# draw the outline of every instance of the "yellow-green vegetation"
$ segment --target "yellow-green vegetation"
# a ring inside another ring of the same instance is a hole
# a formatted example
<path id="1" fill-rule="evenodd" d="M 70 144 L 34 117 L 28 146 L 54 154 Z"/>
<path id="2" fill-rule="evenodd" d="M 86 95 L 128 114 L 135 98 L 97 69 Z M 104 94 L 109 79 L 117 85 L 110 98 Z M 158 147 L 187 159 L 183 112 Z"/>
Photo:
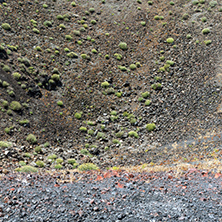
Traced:
<path id="1" fill-rule="evenodd" d="M 38 160 L 37 162 L 36 160 L 36 165 L 39 167 L 43 168 L 45 165 L 46 164 L 42 161 Z"/>
<path id="2" fill-rule="evenodd" d="M 8 31 L 11 30 L 11 26 L 7 23 L 3 23 L 1 26 L 3 29 Z"/>
<path id="3" fill-rule="evenodd" d="M 70 164 L 75 164 L 76 162 L 76 160 L 74 159 L 69 159 L 66 161 Z"/>
<path id="4" fill-rule="evenodd" d="M 131 131 L 127 134 L 131 137 L 139 138 L 138 133 L 134 131 Z"/>
<path id="5" fill-rule="evenodd" d="M 110 84 L 106 81 L 104 82 L 102 82 L 101 85 L 103 88 L 106 88 L 110 86 Z"/>
<path id="6" fill-rule="evenodd" d="M 150 132 L 154 130 L 156 127 L 155 123 L 151 123 L 146 125 L 146 129 Z"/>
<path id="7" fill-rule="evenodd" d="M 57 100 L 57 105 L 61 107 L 63 106 L 63 103 L 60 99 L 58 102 Z"/>
<path id="8" fill-rule="evenodd" d="M 173 43 L 174 41 L 174 39 L 172 38 L 168 38 L 167 41 L 167 43 Z"/>
<path id="9" fill-rule="evenodd" d="M 12 101 L 10 104 L 9 108 L 14 111 L 21 111 L 22 109 L 22 108 L 21 104 L 17 101 Z"/>
<path id="10" fill-rule="evenodd" d="M 19 80 L 21 78 L 21 74 L 17 72 L 14 72 L 12 75 L 15 80 Z"/>
<path id="11" fill-rule="evenodd" d="M 90 163 L 83 163 L 85 164 L 80 164 L 82 165 L 78 166 L 78 170 L 82 171 L 97 170 L 100 168 L 95 165 L 96 164 Z"/>
<path id="12" fill-rule="evenodd" d="M 23 166 L 20 168 L 16 168 L 15 171 L 26 173 L 34 173 L 38 172 L 38 169 L 32 166 L 26 165 L 28 166 Z"/>
<path id="13" fill-rule="evenodd" d="M 35 135 L 33 134 L 29 134 L 26 139 L 26 141 L 32 144 L 36 144 L 37 143 L 37 139 Z"/>
<path id="14" fill-rule="evenodd" d="M 10 143 L 5 141 L 0 141 L 0 148 L 6 148 L 10 146 Z"/>
<path id="15" fill-rule="evenodd" d="M 76 114 L 74 115 L 76 119 L 81 119 L 82 114 L 77 112 L 78 113 L 74 113 Z"/>
<path id="16" fill-rule="evenodd" d="M 79 131 L 86 132 L 87 130 L 87 128 L 82 126 L 83 127 L 78 128 L 81 130 Z"/>
<path id="17" fill-rule="evenodd" d="M 63 162 L 63 159 L 61 158 L 57 158 L 56 160 L 56 164 L 57 163 L 59 164 Z"/>
<path id="18" fill-rule="evenodd" d="M 61 164 L 57 164 L 53 167 L 56 169 L 62 169 L 62 165 Z"/>
<path id="19" fill-rule="evenodd" d="M 57 157 L 57 155 L 53 154 L 50 155 L 46 158 L 53 160 L 55 160 Z"/>
<path id="20" fill-rule="evenodd" d="M 127 43 L 125 42 L 120 42 L 119 44 L 119 48 L 123 50 L 127 50 L 128 48 Z"/>

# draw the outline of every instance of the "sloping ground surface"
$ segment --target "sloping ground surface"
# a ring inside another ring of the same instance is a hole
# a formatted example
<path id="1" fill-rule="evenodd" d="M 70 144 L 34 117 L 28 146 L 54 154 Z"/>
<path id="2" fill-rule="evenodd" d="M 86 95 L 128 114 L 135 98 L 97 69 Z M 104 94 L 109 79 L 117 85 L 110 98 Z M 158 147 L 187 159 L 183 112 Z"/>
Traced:
<path id="1" fill-rule="evenodd" d="M 222 215 L 222 179 L 221 174 L 215 174 L 204 171 L 198 171 L 195 169 L 190 169 L 181 176 L 176 178 L 173 172 L 161 173 L 133 173 L 110 171 L 103 173 L 93 173 L 81 174 L 75 173 L 66 177 L 73 180 L 73 183 L 58 183 L 60 176 L 58 175 L 53 178 L 34 175 L 11 175 L 3 178 L 0 182 L 0 221 L 4 222 L 37 221 L 104 221 L 108 222 L 115 221 L 125 221 L 129 222 L 140 221 L 199 221 L 204 222 L 217 221 L 221 221 Z"/>

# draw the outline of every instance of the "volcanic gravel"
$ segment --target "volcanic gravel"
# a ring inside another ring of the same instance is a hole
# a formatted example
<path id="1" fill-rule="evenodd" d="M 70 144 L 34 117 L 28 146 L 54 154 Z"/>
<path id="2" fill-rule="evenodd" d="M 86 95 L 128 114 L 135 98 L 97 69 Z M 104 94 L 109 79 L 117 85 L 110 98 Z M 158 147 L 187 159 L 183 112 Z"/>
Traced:
<path id="1" fill-rule="evenodd" d="M 128 173 L 124 171 L 108 171 L 104 173 L 94 173 L 90 172 L 81 174 L 76 172 L 66 175 L 75 179 L 72 183 L 64 183 L 58 182 L 61 176 L 57 175 L 53 177 L 27 174 L 12 174 L 2 178 L 0 182 L 0 221 L 5 221 L 9 222 L 14 221 L 74 221 L 175 221 L 221 221 L 222 215 L 222 201 L 221 197 L 222 193 L 222 179 L 221 174 L 215 174 L 205 171 L 199 171 L 194 168 L 187 171 L 183 174 L 176 177 L 173 172 L 159 173 Z"/>

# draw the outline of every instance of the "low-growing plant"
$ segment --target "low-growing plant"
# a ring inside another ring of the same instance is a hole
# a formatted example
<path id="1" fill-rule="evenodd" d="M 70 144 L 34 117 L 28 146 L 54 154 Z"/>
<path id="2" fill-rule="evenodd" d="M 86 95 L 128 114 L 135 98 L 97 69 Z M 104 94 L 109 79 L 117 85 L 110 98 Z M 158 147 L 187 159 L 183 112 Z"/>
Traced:
<path id="1" fill-rule="evenodd" d="M 206 34 L 210 33 L 210 29 L 208 28 L 206 28 L 201 31 L 203 32 L 201 33 Z"/>
<path id="2" fill-rule="evenodd" d="M 139 138 L 138 133 L 134 131 L 131 131 L 127 134 L 131 137 Z"/>
<path id="3" fill-rule="evenodd" d="M 53 167 L 56 169 L 62 169 L 62 165 L 61 164 L 57 164 Z"/>
<path id="4" fill-rule="evenodd" d="M 75 164 L 76 162 L 76 160 L 71 158 L 67 160 L 68 164 Z"/>
<path id="5" fill-rule="evenodd" d="M 82 165 L 78 166 L 78 170 L 83 171 L 96 170 L 100 169 L 94 164 L 92 163 L 83 163 L 85 164 L 80 164 Z"/>
<path id="6" fill-rule="evenodd" d="M 6 148 L 10 146 L 10 143 L 5 141 L 0 141 L 0 148 Z"/>
<path id="7" fill-rule="evenodd" d="M 57 103 L 58 106 L 62 107 L 63 105 L 63 103 L 60 99 Z"/>
<path id="8" fill-rule="evenodd" d="M 55 160 L 57 157 L 57 155 L 53 154 L 50 155 L 46 158 L 53 160 Z"/>
<path id="9" fill-rule="evenodd" d="M 34 134 L 30 134 L 26 137 L 26 141 L 32 144 L 36 144 L 37 143 L 37 139 L 35 135 Z"/>
<path id="10" fill-rule="evenodd" d="M 33 28 L 32 31 L 37 34 L 41 33 L 40 32 L 37 28 Z"/>
<path id="11" fill-rule="evenodd" d="M 206 40 L 203 42 L 207 45 L 209 45 L 213 42 L 210 40 Z"/>
<path id="12" fill-rule="evenodd" d="M 19 120 L 19 124 L 22 125 L 29 124 L 29 120 L 27 119 L 23 119 L 25 120 Z"/>
<path id="13" fill-rule="evenodd" d="M 78 58 L 78 55 L 76 53 L 72 52 L 71 52 L 66 55 L 70 58 Z"/>
<path id="14" fill-rule="evenodd" d="M 120 141 L 116 139 L 114 139 L 111 141 L 115 144 L 120 144 Z"/>
<path id="15" fill-rule="evenodd" d="M 145 103 L 146 106 L 149 106 L 151 104 L 151 100 L 146 100 Z"/>
<path id="16" fill-rule="evenodd" d="M 174 39 L 172 38 L 168 38 L 167 41 L 167 43 L 173 43 L 174 41 Z"/>
<path id="17" fill-rule="evenodd" d="M 80 131 L 85 132 L 87 131 L 87 128 L 82 126 L 82 127 L 79 128 Z"/>
<path id="18" fill-rule="evenodd" d="M 65 39 L 68 40 L 72 40 L 72 36 L 70 35 L 65 35 Z"/>
<path id="19" fill-rule="evenodd" d="M 34 173 L 38 172 L 38 169 L 32 166 L 26 165 L 28 166 L 23 166 L 20 168 L 18 168 L 14 169 L 19 172 L 30 173 Z"/>
<path id="20" fill-rule="evenodd" d="M 24 166 L 26 166 L 26 162 L 24 161 L 19 161 L 19 165 Z"/>
<path id="21" fill-rule="evenodd" d="M 141 94 L 143 98 L 146 98 L 150 96 L 150 92 L 147 91 Z"/>
<path id="22" fill-rule="evenodd" d="M 3 23 L 1 26 L 3 29 L 8 31 L 11 30 L 11 26 L 7 23 Z"/>
<path id="23" fill-rule="evenodd" d="M 42 152 L 42 148 L 40 146 L 36 146 L 38 147 L 35 147 L 34 151 L 37 153 L 41 153 Z"/>
<path id="24" fill-rule="evenodd" d="M 102 82 L 101 85 L 104 89 L 105 88 L 109 87 L 110 84 L 106 81 L 104 82 Z"/>
<path id="25" fill-rule="evenodd" d="M 46 164 L 42 161 L 38 160 L 37 162 L 36 160 L 36 165 L 41 168 L 43 168 L 45 165 Z"/>
<path id="26" fill-rule="evenodd" d="M 57 158 L 56 160 L 56 164 L 57 163 L 59 164 L 63 162 L 63 159 L 61 158 Z"/>
<path id="27" fill-rule="evenodd" d="M 12 75 L 15 80 L 19 80 L 21 78 L 21 74 L 17 72 L 14 72 Z"/>
<path id="28" fill-rule="evenodd" d="M 132 64 L 129 66 L 131 70 L 134 70 L 138 67 L 134 64 Z"/>
<path id="29" fill-rule="evenodd" d="M 10 104 L 9 108 L 14 111 L 21 111 L 22 109 L 22 108 L 21 104 L 17 101 L 12 101 Z"/>
<path id="30" fill-rule="evenodd" d="M 74 115 L 76 119 L 81 119 L 81 113 L 77 113 L 79 112 L 75 113 L 75 115 Z"/>
<path id="31" fill-rule="evenodd" d="M 151 123 L 146 125 L 146 129 L 150 132 L 154 130 L 156 127 L 155 123 Z"/>
<path id="32" fill-rule="evenodd" d="M 120 42 L 119 44 L 119 48 L 123 50 L 127 50 L 128 48 L 127 43 L 125 42 Z"/>

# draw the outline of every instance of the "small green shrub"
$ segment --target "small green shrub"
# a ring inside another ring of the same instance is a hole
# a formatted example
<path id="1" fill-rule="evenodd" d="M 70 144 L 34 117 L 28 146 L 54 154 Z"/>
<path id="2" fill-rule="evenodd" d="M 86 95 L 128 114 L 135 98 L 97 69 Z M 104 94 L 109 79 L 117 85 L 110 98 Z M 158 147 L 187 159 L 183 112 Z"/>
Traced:
<path id="1" fill-rule="evenodd" d="M 47 143 L 44 143 L 44 147 L 50 147 L 50 143 L 49 142 L 45 142 Z"/>
<path id="2" fill-rule="evenodd" d="M 141 21 L 141 25 L 144 26 L 146 25 L 146 22 L 145 21 Z"/>
<path id="3" fill-rule="evenodd" d="M 151 87 L 152 88 L 155 90 L 159 90 L 163 88 L 162 87 L 161 83 L 154 83 L 156 84 L 152 84 Z"/>
<path id="4" fill-rule="evenodd" d="M 90 12 L 92 13 L 96 11 L 95 10 L 94 8 L 90 8 L 89 11 Z"/>
<path id="5" fill-rule="evenodd" d="M 61 158 L 57 158 L 56 160 L 56 164 L 57 163 L 59 164 L 63 162 L 63 159 Z"/>
<path id="6" fill-rule="evenodd" d="M 207 18 L 206 17 L 202 17 L 201 20 L 202 22 L 206 22 L 207 20 Z"/>
<path id="7" fill-rule="evenodd" d="M 21 111 L 22 107 L 21 104 L 17 101 L 12 101 L 10 104 L 9 108 L 14 111 Z"/>
<path id="8" fill-rule="evenodd" d="M 6 148 L 10 146 L 10 143 L 9 143 L 5 141 L 0 141 L 0 148 Z"/>
<path id="9" fill-rule="evenodd" d="M 121 60 L 122 59 L 122 55 L 117 53 L 115 53 L 114 56 L 117 60 Z"/>
<path id="10" fill-rule="evenodd" d="M 212 8 L 216 6 L 217 5 L 217 1 L 213 0 L 209 2 L 210 7 L 212 7 Z"/>
<path id="11" fill-rule="evenodd" d="M 85 132 L 87 131 L 87 128 L 82 126 L 82 127 L 79 128 L 80 131 Z"/>
<path id="12" fill-rule="evenodd" d="M 101 85 L 104 89 L 105 88 L 109 87 L 110 84 L 106 81 L 104 82 L 102 82 Z"/>
<path id="13" fill-rule="evenodd" d="M 154 130 L 156 127 L 157 126 L 153 123 L 148 124 L 146 125 L 146 129 L 150 132 Z"/>
<path id="14" fill-rule="evenodd" d="M 141 94 L 143 98 L 146 98 L 150 96 L 150 92 L 147 91 Z"/>
<path id="15" fill-rule="evenodd" d="M 93 135 L 94 134 L 94 130 L 91 129 L 86 132 L 90 135 Z"/>
<path id="16" fill-rule="evenodd" d="M 48 27 L 52 27 L 52 22 L 50 21 L 46 21 L 42 24 L 44 24 L 44 26 Z"/>
<path id="17" fill-rule="evenodd" d="M 78 58 L 78 55 L 76 53 L 72 52 L 71 52 L 66 55 L 70 58 Z"/>
<path id="18" fill-rule="evenodd" d="M 211 44 L 213 42 L 210 40 L 205 40 L 204 42 L 207 46 Z"/>
<path id="19" fill-rule="evenodd" d="M 116 139 L 114 139 L 111 141 L 115 144 L 120 144 L 120 141 Z"/>
<path id="20" fill-rule="evenodd" d="M 9 129 L 8 127 L 4 129 L 5 133 L 9 134 L 10 132 L 10 127 Z"/>
<path id="21" fill-rule="evenodd" d="M 5 81 L 3 81 L 2 84 L 3 87 L 6 88 L 9 86 L 9 83 Z"/>
<path id="22" fill-rule="evenodd" d="M 91 126 L 94 126 L 96 123 L 93 121 L 87 121 L 87 124 Z"/>
<path id="23" fill-rule="evenodd" d="M 131 131 L 127 134 L 131 137 L 139 138 L 138 133 L 134 131 Z"/>
<path id="24" fill-rule="evenodd" d="M 91 20 L 91 22 L 90 23 L 94 25 L 97 23 L 96 20 Z"/>
<path id="25" fill-rule="evenodd" d="M 154 17 L 155 20 L 159 20 L 160 18 L 161 17 L 157 15 L 155 16 Z"/>
<path id="26" fill-rule="evenodd" d="M 9 104 L 8 101 L 4 100 L 3 99 L 2 103 L 1 103 L 4 108 L 7 108 Z"/>
<path id="27" fill-rule="evenodd" d="M 41 33 L 40 32 L 37 28 L 33 28 L 32 31 L 37 34 Z"/>
<path id="28" fill-rule="evenodd" d="M 151 100 L 146 100 L 145 103 L 146 106 L 149 106 L 151 104 Z"/>
<path id="29" fill-rule="evenodd" d="M 167 43 L 173 43 L 174 41 L 174 39 L 172 38 L 168 38 L 167 41 Z"/>
<path id="30" fill-rule="evenodd" d="M 26 166 L 26 162 L 22 161 L 19 161 L 19 165 L 24 166 Z"/>
<path id="31" fill-rule="evenodd" d="M 189 16 L 186 12 L 182 17 L 182 19 L 186 20 L 190 17 Z"/>
<path id="32" fill-rule="evenodd" d="M 127 43 L 125 42 L 120 42 L 119 44 L 119 48 L 123 50 L 127 50 L 128 48 Z"/>
<path id="33" fill-rule="evenodd" d="M 57 103 L 58 106 L 62 107 L 63 105 L 63 103 L 60 99 Z"/>
<path id="34" fill-rule="evenodd" d="M 64 19 L 62 15 L 58 14 L 60 15 L 57 15 L 57 19 L 59 20 L 63 20 Z"/>
<path id="35" fill-rule="evenodd" d="M 46 164 L 42 161 L 38 160 L 37 162 L 36 160 L 36 165 L 39 167 L 43 168 L 45 165 Z"/>
<path id="36" fill-rule="evenodd" d="M 74 115 L 76 119 L 81 119 L 81 113 L 77 113 L 79 112 L 75 113 L 75 115 Z"/>
<path id="37" fill-rule="evenodd" d="M 53 167 L 56 169 L 62 169 L 62 165 L 61 164 L 57 164 Z"/>
<path id="38" fill-rule="evenodd" d="M 11 26 L 7 23 L 3 23 L 1 26 L 3 29 L 8 31 L 11 30 Z"/>
<path id="39" fill-rule="evenodd" d="M 200 2 L 197 0 L 192 0 L 192 4 L 195 5 L 196 5 Z"/>
<path id="40" fill-rule="evenodd" d="M 15 80 L 19 80 L 21 78 L 21 74 L 17 72 L 14 72 L 12 75 Z"/>
<path id="41" fill-rule="evenodd" d="M 72 3 L 71 1 L 71 6 L 75 7 L 76 5 L 77 4 L 73 1 Z"/>
<path id="42" fill-rule="evenodd" d="M 42 152 L 42 148 L 40 146 L 36 146 L 38 147 L 34 147 L 36 148 L 34 149 L 36 153 L 41 153 Z"/>
<path id="43" fill-rule="evenodd" d="M 92 53 L 97 54 L 98 53 L 96 49 L 92 49 Z"/>
<path id="44" fill-rule="evenodd" d="M 47 4 L 43 4 L 43 8 L 48 8 L 48 5 Z"/>
<path id="45" fill-rule="evenodd" d="M 20 125 L 29 124 L 29 120 L 25 119 L 23 120 L 19 120 L 19 123 Z"/>
<path id="46" fill-rule="evenodd" d="M 202 32 L 203 34 L 207 34 L 210 33 L 210 30 L 207 28 L 203 29 Z"/>
<path id="47" fill-rule="evenodd" d="M 57 155 L 53 154 L 50 155 L 46 158 L 53 160 L 55 160 L 57 157 Z"/>
<path id="48" fill-rule="evenodd" d="M 72 36 L 70 35 L 65 35 L 65 39 L 68 40 L 72 40 Z"/>
<path id="49" fill-rule="evenodd" d="M 10 72 L 10 67 L 8 65 L 4 65 L 2 69 L 6 72 Z"/>
<path id="50" fill-rule="evenodd" d="M 83 163 L 85 164 L 80 164 L 82 165 L 78 166 L 78 170 L 83 171 L 96 170 L 100 169 L 94 164 L 92 163 Z"/>
<path id="51" fill-rule="evenodd" d="M 134 64 L 132 64 L 129 66 L 131 70 L 134 70 L 138 67 Z"/>
<path id="52" fill-rule="evenodd" d="M 34 173 L 38 172 L 38 169 L 32 166 L 23 166 L 20 168 L 14 169 L 19 172 L 30 173 Z"/>
<path id="53" fill-rule="evenodd" d="M 26 139 L 26 141 L 32 144 L 36 144 L 37 142 L 37 137 L 36 139 L 35 135 L 31 134 L 29 134 Z"/>
<path id="54" fill-rule="evenodd" d="M 76 162 L 76 160 L 74 159 L 69 159 L 66 161 L 70 164 L 75 164 Z"/>

